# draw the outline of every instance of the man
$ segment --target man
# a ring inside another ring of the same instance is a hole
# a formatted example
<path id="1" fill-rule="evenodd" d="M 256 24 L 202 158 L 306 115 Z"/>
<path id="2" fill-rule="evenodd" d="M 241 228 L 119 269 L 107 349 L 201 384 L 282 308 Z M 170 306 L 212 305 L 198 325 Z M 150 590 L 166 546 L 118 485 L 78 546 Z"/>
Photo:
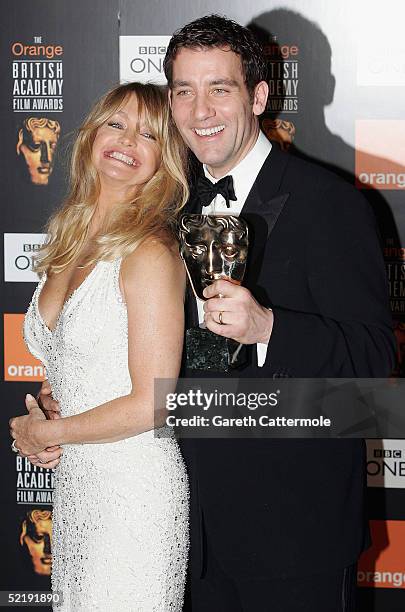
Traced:
<path id="1" fill-rule="evenodd" d="M 193 212 L 242 214 L 249 224 L 249 268 L 242 288 L 220 279 L 205 290 L 204 318 L 210 330 L 248 345 L 252 363 L 237 375 L 249 377 L 328 377 L 387 376 L 392 368 L 395 350 L 388 307 L 386 280 L 372 213 L 358 192 L 331 174 L 292 157 L 269 143 L 259 128 L 258 116 L 265 110 L 268 89 L 262 52 L 251 32 L 231 20 L 210 15 L 186 25 L 172 37 L 164 63 L 173 117 L 184 139 L 202 165 L 200 174 L 213 183 L 230 174 L 233 178 L 234 193 L 229 189 L 229 197 L 216 196 L 207 201 L 193 188 L 188 210 Z M 365 472 L 363 440 L 184 440 L 182 447 L 189 472 L 191 491 L 191 521 L 190 582 L 192 610 L 216 612 L 333 612 L 354 610 L 355 562 L 367 543 L 364 504 Z M 198 316 L 195 299 L 188 299 L 188 323 L 195 326 Z"/>
<path id="2" fill-rule="evenodd" d="M 171 38 L 164 64 L 173 118 L 187 145 L 202 164 L 202 175 L 213 183 L 231 174 L 235 193 L 228 198 L 213 192 L 208 202 L 194 188 L 188 209 L 192 212 L 242 214 L 250 225 L 249 269 L 243 287 L 219 279 L 205 290 L 204 318 L 209 330 L 252 346 L 252 364 L 237 375 L 249 377 L 386 377 L 394 364 L 394 342 L 387 295 L 387 285 L 373 215 L 359 193 L 335 176 L 283 153 L 276 143 L 270 144 L 260 130 L 258 116 L 265 110 L 268 92 L 263 55 L 251 32 L 232 21 L 215 15 L 201 18 L 183 27 Z M 364 442 L 360 440 L 183 440 L 183 449 L 191 481 L 191 550 L 190 559 L 192 610 L 326 612 L 353 610 L 357 558 L 367 544 L 364 514 Z M 195 300 L 189 299 L 188 317 L 192 326 L 197 320 Z"/>

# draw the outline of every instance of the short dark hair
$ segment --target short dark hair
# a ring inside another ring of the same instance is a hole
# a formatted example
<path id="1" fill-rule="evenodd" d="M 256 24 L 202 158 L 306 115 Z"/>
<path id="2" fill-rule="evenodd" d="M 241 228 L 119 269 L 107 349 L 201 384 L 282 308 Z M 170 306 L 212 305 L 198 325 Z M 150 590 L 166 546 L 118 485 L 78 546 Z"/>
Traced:
<path id="1" fill-rule="evenodd" d="M 251 96 L 256 85 L 267 78 L 267 66 L 261 46 L 252 31 L 234 21 L 223 16 L 212 14 L 195 20 L 176 31 L 173 35 L 169 43 L 163 65 L 165 74 L 170 88 L 172 87 L 173 62 L 180 48 L 202 48 L 209 47 L 216 48 L 229 47 L 232 51 L 240 56 L 243 75 L 246 86 Z"/>

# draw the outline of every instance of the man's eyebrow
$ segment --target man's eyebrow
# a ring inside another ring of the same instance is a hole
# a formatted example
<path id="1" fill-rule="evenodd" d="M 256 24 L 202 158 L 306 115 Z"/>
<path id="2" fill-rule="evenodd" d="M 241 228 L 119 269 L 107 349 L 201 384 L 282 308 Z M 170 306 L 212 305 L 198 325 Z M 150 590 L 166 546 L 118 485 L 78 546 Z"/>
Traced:
<path id="1" fill-rule="evenodd" d="M 226 85 L 232 87 L 238 87 L 239 84 L 236 80 L 232 79 L 223 78 L 219 78 L 214 80 L 210 82 L 210 85 Z"/>
<path id="2" fill-rule="evenodd" d="M 190 84 L 188 81 L 180 80 L 174 80 L 173 83 L 173 88 L 179 87 L 190 86 Z"/>
<path id="3" fill-rule="evenodd" d="M 237 81 L 233 79 L 223 78 L 218 78 L 209 82 L 209 86 L 226 85 L 232 87 L 238 87 L 239 85 Z M 187 87 L 191 86 L 191 82 L 184 80 L 173 80 L 173 89 L 180 87 Z"/>

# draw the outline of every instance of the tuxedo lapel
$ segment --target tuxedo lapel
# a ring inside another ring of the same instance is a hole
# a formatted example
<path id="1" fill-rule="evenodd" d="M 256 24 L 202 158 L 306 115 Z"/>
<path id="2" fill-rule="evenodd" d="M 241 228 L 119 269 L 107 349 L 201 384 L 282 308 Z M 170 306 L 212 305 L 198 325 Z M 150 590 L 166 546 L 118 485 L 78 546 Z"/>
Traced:
<path id="1" fill-rule="evenodd" d="M 289 193 L 283 192 L 282 185 L 283 178 L 288 162 L 288 155 L 282 152 L 276 143 L 272 143 L 272 149 L 264 163 L 248 196 L 240 216 L 247 221 L 249 228 L 249 245 L 248 262 L 245 279 L 243 284 L 255 294 L 255 290 L 262 263 L 265 246 L 277 222 L 285 204 L 289 197 Z"/>
<path id="2" fill-rule="evenodd" d="M 273 142 L 271 151 L 264 162 L 243 207 L 243 214 L 254 212 L 262 213 L 268 210 L 270 201 L 283 193 L 281 189 L 285 171 L 288 164 L 289 155 L 281 151 L 278 143 Z"/>
<path id="3" fill-rule="evenodd" d="M 201 202 L 196 189 L 195 190 L 195 187 L 191 189 L 189 199 L 185 207 L 185 212 L 191 214 L 201 214 L 202 210 L 202 207 Z"/>
<path id="4" fill-rule="evenodd" d="M 201 214 L 202 210 L 201 202 L 196 189 L 196 185 L 198 180 L 198 176 L 202 173 L 202 168 L 201 164 L 198 164 L 198 168 L 194 168 L 193 176 L 190 187 L 190 197 L 184 208 L 184 212 L 190 214 Z M 186 318 L 185 323 L 186 329 L 198 326 L 199 323 L 198 318 L 197 302 L 190 283 L 187 278 L 186 291 L 186 307 L 185 312 Z"/>

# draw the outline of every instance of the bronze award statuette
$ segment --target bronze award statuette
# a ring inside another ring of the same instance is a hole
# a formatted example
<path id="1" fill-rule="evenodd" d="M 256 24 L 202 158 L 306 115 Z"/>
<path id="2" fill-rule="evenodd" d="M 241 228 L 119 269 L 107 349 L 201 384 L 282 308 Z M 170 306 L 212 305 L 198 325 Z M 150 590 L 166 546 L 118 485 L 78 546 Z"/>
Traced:
<path id="1" fill-rule="evenodd" d="M 225 279 L 235 284 L 241 285 L 245 273 L 248 249 L 248 228 L 246 222 L 239 216 L 223 215 L 182 214 L 179 225 L 180 254 L 184 262 L 193 291 L 197 299 L 204 300 L 203 290 L 217 279 Z M 186 362 L 188 368 L 197 370 L 226 372 L 243 364 L 246 359 L 245 347 L 234 340 L 220 336 L 212 332 L 203 323 L 199 326 L 186 330 Z"/>

